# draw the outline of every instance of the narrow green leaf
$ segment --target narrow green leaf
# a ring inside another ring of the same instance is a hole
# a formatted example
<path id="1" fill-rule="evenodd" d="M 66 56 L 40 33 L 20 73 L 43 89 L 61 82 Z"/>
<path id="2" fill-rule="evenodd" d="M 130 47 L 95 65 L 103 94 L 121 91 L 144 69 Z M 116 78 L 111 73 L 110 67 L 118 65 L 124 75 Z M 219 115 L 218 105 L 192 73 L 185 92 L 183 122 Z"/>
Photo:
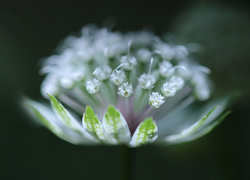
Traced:
<path id="1" fill-rule="evenodd" d="M 127 123 L 121 113 L 114 107 L 110 105 L 108 108 L 108 111 L 105 113 L 103 121 L 103 126 L 107 133 L 113 137 L 118 143 L 127 143 L 130 139 L 131 137 L 129 129 Z"/>
<path id="2" fill-rule="evenodd" d="M 156 140 L 158 136 L 158 131 L 157 127 L 155 123 L 151 117 L 150 117 L 146 119 L 137 127 L 137 128 L 130 142 L 130 145 L 131 147 L 135 147 L 149 143 L 150 143 Z"/>
<path id="3" fill-rule="evenodd" d="M 184 130 L 180 133 L 179 134 L 171 135 L 166 137 L 165 140 L 169 142 L 174 141 L 176 141 L 183 138 L 184 137 L 192 134 L 199 130 L 206 121 L 213 111 L 217 108 L 219 107 L 217 106 L 215 107 L 211 110 L 204 116 L 203 117 L 203 118 L 190 127 Z"/>
<path id="4" fill-rule="evenodd" d="M 102 126 L 98 118 L 94 113 L 93 109 L 89 106 L 87 106 L 85 112 L 84 116 L 83 114 L 83 119 L 82 124 L 83 122 L 83 127 L 92 135 L 100 141 L 103 142 L 103 140 L 105 140 L 104 132 L 103 131 Z"/>

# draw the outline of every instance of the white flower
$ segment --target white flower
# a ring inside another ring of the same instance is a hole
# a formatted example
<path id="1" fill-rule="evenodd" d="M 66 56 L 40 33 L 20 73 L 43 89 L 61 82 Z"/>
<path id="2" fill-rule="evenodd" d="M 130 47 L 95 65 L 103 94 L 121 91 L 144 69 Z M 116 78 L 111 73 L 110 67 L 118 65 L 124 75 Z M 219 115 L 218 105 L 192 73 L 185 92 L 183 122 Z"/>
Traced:
<path id="1" fill-rule="evenodd" d="M 86 85 L 85 83 L 86 87 L 86 90 L 91 94 L 95 94 L 99 92 L 100 90 L 100 85 L 101 85 L 99 81 L 98 80 L 94 78 L 95 79 L 86 81 Z"/>
<path id="2" fill-rule="evenodd" d="M 130 97 L 131 96 L 133 92 L 133 88 L 131 84 L 127 84 L 129 83 L 128 82 L 124 83 L 120 86 L 118 88 L 118 94 L 123 97 L 126 98 Z"/>
<path id="3" fill-rule="evenodd" d="M 168 82 L 167 82 L 165 83 L 164 83 L 161 90 L 162 94 L 166 97 L 171 97 L 175 95 L 177 91 L 177 90 L 173 85 Z"/>
<path id="4" fill-rule="evenodd" d="M 164 102 L 164 97 L 157 92 L 152 92 L 152 94 L 150 94 L 149 99 L 149 105 L 155 108 L 159 108 Z"/>
<path id="5" fill-rule="evenodd" d="M 161 76 L 165 77 L 169 77 L 173 75 L 174 73 L 174 69 L 172 68 L 172 64 L 168 61 L 164 61 L 160 63 L 159 66 L 159 72 Z"/>
<path id="6" fill-rule="evenodd" d="M 121 62 L 123 65 L 123 67 L 124 69 L 129 71 L 132 70 L 137 63 L 136 58 L 135 57 L 123 56 L 121 58 Z"/>
<path id="7" fill-rule="evenodd" d="M 141 86 L 141 88 L 146 89 L 151 89 L 153 88 L 155 83 L 156 83 L 156 80 L 154 76 L 149 74 L 142 74 L 139 78 L 138 80 Z"/>
<path id="8" fill-rule="evenodd" d="M 185 83 L 183 79 L 182 78 L 177 76 L 174 76 L 170 78 L 169 82 L 171 85 L 172 86 L 175 88 L 177 89 L 175 90 L 180 90 L 182 87 L 183 89 L 183 87 Z"/>
<path id="9" fill-rule="evenodd" d="M 109 66 L 106 65 L 102 67 L 97 67 L 93 73 L 97 79 L 101 81 L 106 80 L 108 79 L 110 74 L 112 70 Z"/>
<path id="10" fill-rule="evenodd" d="M 30 100 L 26 100 L 26 104 L 30 107 L 30 111 L 40 119 L 41 123 L 59 137 L 74 144 L 125 144 L 131 147 L 135 147 L 149 143 L 174 144 L 193 140 L 206 134 L 222 121 L 227 114 L 220 115 L 226 106 L 226 100 L 221 102 L 221 108 L 206 109 L 202 108 L 193 114 L 196 100 L 207 100 L 210 95 L 210 84 L 207 73 L 208 69 L 195 63 L 189 58 L 187 48 L 182 45 L 170 45 L 151 33 L 143 32 L 124 34 L 117 32 L 111 32 L 106 29 L 99 29 L 94 26 L 88 26 L 83 28 L 81 37 L 68 37 L 61 48 L 61 53 L 50 57 L 45 61 L 41 72 L 46 75 L 41 87 L 41 92 L 43 96 L 50 99 L 52 110 L 49 106 Z M 83 117 L 81 121 L 77 116 L 72 116 L 70 111 Z M 71 108 L 69 112 L 62 104 Z M 212 111 L 217 111 L 211 116 Z M 217 105 L 217 102 L 212 105 Z"/>
<path id="11" fill-rule="evenodd" d="M 114 70 L 110 76 L 110 80 L 116 85 L 121 85 L 126 79 L 126 77 L 124 71 L 120 70 Z"/>

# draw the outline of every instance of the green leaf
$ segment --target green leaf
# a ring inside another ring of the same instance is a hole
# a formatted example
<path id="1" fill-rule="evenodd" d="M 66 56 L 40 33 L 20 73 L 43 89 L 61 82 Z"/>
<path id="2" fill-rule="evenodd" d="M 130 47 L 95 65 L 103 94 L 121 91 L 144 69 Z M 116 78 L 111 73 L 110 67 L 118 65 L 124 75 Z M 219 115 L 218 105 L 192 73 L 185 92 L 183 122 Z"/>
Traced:
<path id="1" fill-rule="evenodd" d="M 151 117 L 150 117 L 146 119 L 137 127 L 137 128 L 130 142 L 130 146 L 132 147 L 136 147 L 142 145 L 150 143 L 156 140 L 158 136 L 158 131 L 157 127 L 155 123 Z"/>
<path id="2" fill-rule="evenodd" d="M 108 111 L 105 113 L 103 121 L 103 126 L 107 133 L 113 137 L 118 143 L 128 143 L 131 137 L 129 129 L 127 123 L 121 113 L 114 107 L 110 105 L 108 108 Z"/>
<path id="3" fill-rule="evenodd" d="M 179 134 L 171 135 L 166 137 L 165 140 L 168 142 L 176 141 L 183 138 L 184 137 L 192 134 L 199 130 L 206 121 L 213 111 L 217 108 L 219 107 L 217 106 L 215 107 L 211 110 L 204 116 L 203 117 L 203 118 L 190 127 L 184 130 L 180 133 Z"/>
<path id="4" fill-rule="evenodd" d="M 92 135 L 100 141 L 103 142 L 103 140 L 105 140 L 104 132 L 103 131 L 102 126 L 98 118 L 94 113 L 93 109 L 89 106 L 87 106 L 85 112 L 84 116 L 83 114 L 83 119 L 82 124 L 83 122 L 83 127 Z"/>

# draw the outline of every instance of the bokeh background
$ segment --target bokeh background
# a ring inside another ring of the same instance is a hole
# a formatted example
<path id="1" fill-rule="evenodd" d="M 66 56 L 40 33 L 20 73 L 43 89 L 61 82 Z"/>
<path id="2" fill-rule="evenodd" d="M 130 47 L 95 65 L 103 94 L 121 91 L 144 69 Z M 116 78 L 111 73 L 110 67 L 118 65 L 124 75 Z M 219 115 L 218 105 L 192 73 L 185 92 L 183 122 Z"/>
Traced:
<path id="1" fill-rule="evenodd" d="M 76 1 L 60 0 L 50 1 L 38 0 L 34 1 L 30 0 L 0 0 L 0 96 L 1 100 L 0 151 L 0 179 L 41 180 L 101 179 L 117 180 L 122 179 L 123 169 L 122 147 L 98 147 L 76 146 L 60 140 L 47 130 L 32 123 L 22 111 L 19 104 L 20 97 L 25 95 L 35 99 L 40 99 L 40 84 L 43 78 L 39 74 L 39 59 L 51 55 L 59 42 L 71 33 L 77 33 L 84 25 L 92 23 L 102 26 L 109 17 L 117 22 L 114 29 L 123 32 L 148 28 L 160 36 L 167 32 L 171 32 L 176 41 L 183 44 L 190 42 L 196 42 L 202 45 L 202 51 L 198 58 L 200 63 L 212 69 L 211 76 L 215 84 L 216 89 L 215 94 L 222 94 L 236 90 L 242 94 L 231 107 L 233 112 L 218 128 L 208 135 L 196 141 L 186 144 L 164 147 L 148 146 L 134 150 L 132 168 L 133 180 L 140 179 L 180 180 L 184 179 L 201 180 L 250 180 L 250 112 L 250 12 L 249 3 L 243 0 L 219 1 L 139 1 L 117 1 L 113 0 L 105 1 L 88 0 Z"/>

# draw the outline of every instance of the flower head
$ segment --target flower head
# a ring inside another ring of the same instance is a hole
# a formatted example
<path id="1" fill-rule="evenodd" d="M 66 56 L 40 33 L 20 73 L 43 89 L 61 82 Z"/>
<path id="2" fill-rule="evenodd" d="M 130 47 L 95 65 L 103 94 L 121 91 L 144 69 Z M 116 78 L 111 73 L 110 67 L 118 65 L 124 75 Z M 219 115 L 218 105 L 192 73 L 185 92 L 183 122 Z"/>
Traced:
<path id="1" fill-rule="evenodd" d="M 88 26 L 83 28 L 81 37 L 67 37 L 58 55 L 47 58 L 41 71 L 46 75 L 41 87 L 41 94 L 50 100 L 52 109 L 46 105 L 30 100 L 26 101 L 32 111 L 46 127 L 59 137 L 69 142 L 76 144 L 125 144 L 134 147 L 153 142 L 172 144 L 193 140 L 207 133 L 217 125 L 228 113 L 224 114 L 218 118 L 222 110 L 211 116 L 210 115 L 217 107 L 209 111 L 202 117 L 203 111 L 194 114 L 194 102 L 207 100 L 210 96 L 210 82 L 208 76 L 208 69 L 195 63 L 189 56 L 188 49 L 182 45 L 170 45 L 151 33 L 143 32 L 124 34 L 116 32 L 111 32 L 106 29 L 100 29 Z M 78 120 L 77 116 L 82 116 L 82 120 Z M 194 122 L 195 117 L 199 119 Z"/>

